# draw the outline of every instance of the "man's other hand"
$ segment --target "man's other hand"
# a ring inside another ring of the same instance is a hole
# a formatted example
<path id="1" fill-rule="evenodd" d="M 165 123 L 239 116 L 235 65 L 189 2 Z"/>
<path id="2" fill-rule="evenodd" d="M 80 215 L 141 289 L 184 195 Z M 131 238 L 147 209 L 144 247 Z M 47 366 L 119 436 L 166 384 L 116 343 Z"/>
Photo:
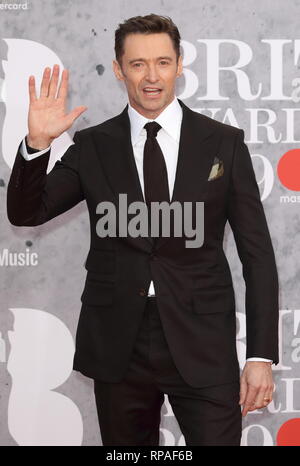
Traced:
<path id="1" fill-rule="evenodd" d="M 248 361 L 246 363 L 241 376 L 240 385 L 240 400 L 239 404 L 243 406 L 242 415 L 245 416 L 249 411 L 253 411 L 257 409 L 266 407 L 272 400 L 274 388 L 272 373 L 271 363 L 269 362 Z"/>

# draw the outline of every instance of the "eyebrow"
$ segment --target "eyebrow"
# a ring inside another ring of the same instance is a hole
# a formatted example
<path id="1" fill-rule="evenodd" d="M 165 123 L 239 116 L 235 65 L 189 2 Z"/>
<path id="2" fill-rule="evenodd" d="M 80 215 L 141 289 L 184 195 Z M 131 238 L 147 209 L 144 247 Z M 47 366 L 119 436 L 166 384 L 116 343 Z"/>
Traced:
<path id="1" fill-rule="evenodd" d="M 140 61 L 144 62 L 147 61 L 146 59 L 142 58 L 135 58 L 137 59 L 133 59 L 129 61 L 129 64 L 131 64 L 135 62 Z M 172 57 L 166 56 L 160 56 L 162 57 L 158 57 L 157 60 L 159 60 L 166 59 L 171 61 L 173 60 Z"/>

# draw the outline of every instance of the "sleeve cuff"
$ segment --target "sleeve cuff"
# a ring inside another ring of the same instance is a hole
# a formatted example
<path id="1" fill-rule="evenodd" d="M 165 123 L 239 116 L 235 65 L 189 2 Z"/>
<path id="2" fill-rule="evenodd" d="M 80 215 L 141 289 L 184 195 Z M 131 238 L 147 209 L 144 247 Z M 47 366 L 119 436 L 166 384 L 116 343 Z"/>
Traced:
<path id="1" fill-rule="evenodd" d="M 37 150 L 29 147 L 26 142 L 26 138 L 24 138 L 21 145 L 20 150 L 21 155 L 23 156 L 25 160 L 29 161 L 42 155 L 50 150 L 51 146 L 50 146 L 47 148 L 40 151 Z"/>
<path id="2" fill-rule="evenodd" d="M 247 358 L 246 361 L 252 361 L 269 362 L 273 363 L 273 360 L 268 359 L 264 358 L 254 357 L 252 358 Z"/>

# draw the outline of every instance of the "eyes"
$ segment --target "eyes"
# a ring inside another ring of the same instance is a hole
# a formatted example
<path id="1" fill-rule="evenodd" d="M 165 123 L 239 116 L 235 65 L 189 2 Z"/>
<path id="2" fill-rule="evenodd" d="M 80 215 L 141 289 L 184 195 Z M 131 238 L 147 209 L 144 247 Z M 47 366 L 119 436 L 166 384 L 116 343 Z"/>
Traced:
<path id="1" fill-rule="evenodd" d="M 133 68 L 139 69 L 143 67 L 146 64 L 143 62 L 136 62 L 132 64 Z M 170 64 L 170 61 L 166 60 L 161 60 L 157 63 L 159 63 L 159 65 L 164 67 Z"/>

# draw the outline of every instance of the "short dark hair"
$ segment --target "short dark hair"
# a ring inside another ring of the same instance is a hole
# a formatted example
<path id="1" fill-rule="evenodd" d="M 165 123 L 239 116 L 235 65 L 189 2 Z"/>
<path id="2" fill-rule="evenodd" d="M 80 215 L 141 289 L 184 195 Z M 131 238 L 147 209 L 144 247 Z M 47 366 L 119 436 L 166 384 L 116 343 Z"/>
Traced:
<path id="1" fill-rule="evenodd" d="M 153 14 L 143 16 L 137 16 L 129 18 L 119 25 L 115 32 L 115 53 L 117 61 L 121 64 L 121 59 L 124 52 L 124 44 L 126 36 L 130 34 L 143 33 L 141 34 L 162 33 L 167 33 L 171 39 L 178 59 L 180 55 L 180 34 L 177 27 L 173 22 L 170 17 Z"/>

